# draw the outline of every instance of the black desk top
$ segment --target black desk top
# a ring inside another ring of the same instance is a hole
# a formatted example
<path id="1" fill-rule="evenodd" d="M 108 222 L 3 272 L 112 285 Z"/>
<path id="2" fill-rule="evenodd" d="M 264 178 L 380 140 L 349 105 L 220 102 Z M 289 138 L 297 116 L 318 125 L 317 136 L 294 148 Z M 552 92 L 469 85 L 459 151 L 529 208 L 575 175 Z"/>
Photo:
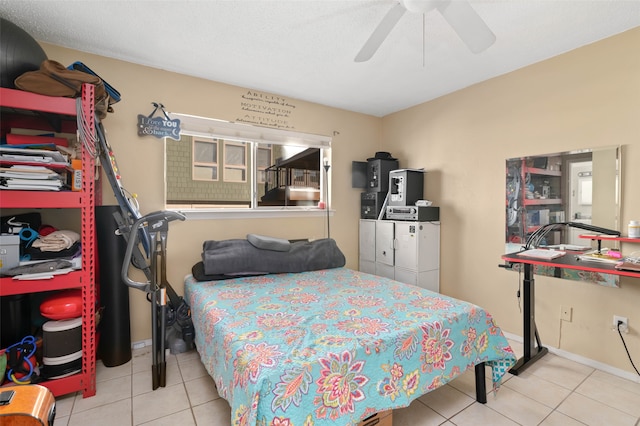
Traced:
<path id="1" fill-rule="evenodd" d="M 577 256 L 583 253 L 581 252 L 566 251 L 566 255 L 552 259 L 543 259 L 517 255 L 518 252 L 511 253 L 502 255 L 502 259 L 508 262 L 546 266 L 579 270 L 637 278 L 640 278 L 640 272 L 615 269 L 615 264 L 604 263 L 595 261 L 590 261 L 578 260 Z"/>

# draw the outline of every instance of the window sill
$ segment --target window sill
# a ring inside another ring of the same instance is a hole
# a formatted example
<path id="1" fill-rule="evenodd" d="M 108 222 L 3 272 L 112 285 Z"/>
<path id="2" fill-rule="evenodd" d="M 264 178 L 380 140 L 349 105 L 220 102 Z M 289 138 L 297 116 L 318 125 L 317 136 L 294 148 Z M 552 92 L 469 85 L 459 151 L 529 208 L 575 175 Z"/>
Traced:
<path id="1" fill-rule="evenodd" d="M 234 209 L 230 208 L 218 209 L 176 209 L 166 208 L 170 210 L 178 211 L 186 216 L 187 220 L 229 219 L 287 218 L 288 217 L 326 217 L 328 212 L 324 209 L 313 208 L 301 209 L 284 208 L 282 209 L 269 208 L 251 209 Z M 334 215 L 334 211 L 330 209 L 329 213 L 330 217 Z"/>

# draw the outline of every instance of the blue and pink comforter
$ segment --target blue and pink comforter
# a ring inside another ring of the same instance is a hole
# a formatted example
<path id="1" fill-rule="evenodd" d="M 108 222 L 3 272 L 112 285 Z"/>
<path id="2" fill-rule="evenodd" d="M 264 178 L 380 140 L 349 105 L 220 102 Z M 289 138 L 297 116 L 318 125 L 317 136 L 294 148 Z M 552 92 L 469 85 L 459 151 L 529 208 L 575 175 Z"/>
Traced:
<path id="1" fill-rule="evenodd" d="M 216 383 L 219 394 L 229 402 L 232 412 L 231 425 L 294 426 L 354 425 L 362 419 L 379 411 L 408 406 L 412 400 L 448 382 L 480 362 L 491 366 L 493 383 L 497 387 L 501 378 L 517 360 L 506 339 L 489 314 L 478 306 L 410 285 L 344 268 L 338 268 L 311 272 L 268 275 L 198 283 L 191 275 L 185 280 L 185 292 L 196 330 L 196 346 L 205 367 Z"/>

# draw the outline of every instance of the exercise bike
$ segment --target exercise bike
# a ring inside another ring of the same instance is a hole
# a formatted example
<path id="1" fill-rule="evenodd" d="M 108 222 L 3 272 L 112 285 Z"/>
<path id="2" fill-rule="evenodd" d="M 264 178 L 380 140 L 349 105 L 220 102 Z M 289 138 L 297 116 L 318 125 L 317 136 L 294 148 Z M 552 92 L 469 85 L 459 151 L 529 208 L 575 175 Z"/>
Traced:
<path id="1" fill-rule="evenodd" d="M 116 233 L 127 240 L 127 246 L 121 272 L 121 277 L 127 286 L 143 291 L 151 303 L 152 347 L 152 390 L 166 386 L 166 347 L 173 353 L 178 353 L 193 349 L 195 333 L 191 317 L 190 307 L 183 298 L 176 293 L 169 283 L 166 276 L 166 253 L 169 222 L 176 220 L 185 221 L 185 215 L 174 211 L 158 211 L 142 216 L 135 197 L 128 193 L 122 185 L 114 153 L 108 143 L 105 131 L 100 120 L 96 117 L 96 134 L 94 152 L 99 157 L 107 178 L 114 192 L 120 211 L 112 213 L 118 226 Z M 142 270 L 146 278 L 146 282 L 133 281 L 129 276 L 130 265 Z"/>

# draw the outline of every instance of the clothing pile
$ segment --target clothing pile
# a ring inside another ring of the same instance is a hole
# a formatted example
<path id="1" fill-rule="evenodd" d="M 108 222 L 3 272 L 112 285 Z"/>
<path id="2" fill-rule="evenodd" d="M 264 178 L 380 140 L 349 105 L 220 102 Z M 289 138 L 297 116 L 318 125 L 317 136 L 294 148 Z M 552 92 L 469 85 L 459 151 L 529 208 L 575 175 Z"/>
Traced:
<path id="1" fill-rule="evenodd" d="M 38 249 L 42 252 L 61 252 L 70 249 L 79 242 L 80 236 L 78 233 L 70 230 L 58 230 L 44 236 L 40 236 L 33 242 L 32 247 Z"/>
<path id="2" fill-rule="evenodd" d="M 39 214 L 30 213 L 28 214 L 2 218 L 3 231 L 8 235 L 14 235 L 20 239 L 19 256 L 19 261 L 2 269 L 1 275 L 11 276 L 15 279 L 21 279 L 48 278 L 54 275 L 64 274 L 80 268 L 81 254 L 81 247 L 80 236 L 77 232 L 70 230 L 59 230 L 49 225 L 41 225 Z"/>

